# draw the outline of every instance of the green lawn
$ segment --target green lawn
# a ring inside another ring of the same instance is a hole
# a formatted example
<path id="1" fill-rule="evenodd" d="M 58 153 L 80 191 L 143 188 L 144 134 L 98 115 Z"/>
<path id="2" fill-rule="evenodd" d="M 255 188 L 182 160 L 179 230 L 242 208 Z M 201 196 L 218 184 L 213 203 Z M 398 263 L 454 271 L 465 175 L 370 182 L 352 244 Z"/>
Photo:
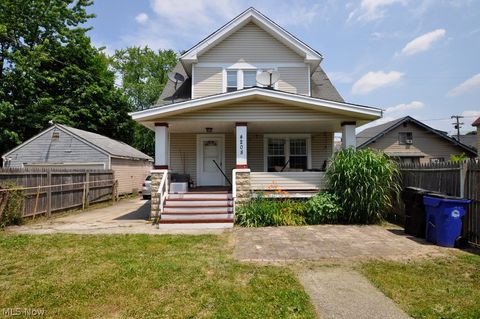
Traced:
<path id="1" fill-rule="evenodd" d="M 412 262 L 393 262 L 379 261 L 366 263 L 360 267 L 360 271 L 368 278 L 382 291 L 396 302 L 409 314 L 415 318 L 480 318 L 480 255 L 461 253 L 447 258 L 423 260 Z"/>
<path id="2" fill-rule="evenodd" d="M 228 236 L 172 236 L 126 235 L 97 236 L 89 235 L 9 235 L 0 233 L 0 310 L 15 307 L 45 309 L 45 317 L 66 318 L 213 318 L 314 318 L 315 314 L 309 298 L 292 272 L 286 268 L 269 266 L 258 266 L 240 263 L 232 259 Z"/>

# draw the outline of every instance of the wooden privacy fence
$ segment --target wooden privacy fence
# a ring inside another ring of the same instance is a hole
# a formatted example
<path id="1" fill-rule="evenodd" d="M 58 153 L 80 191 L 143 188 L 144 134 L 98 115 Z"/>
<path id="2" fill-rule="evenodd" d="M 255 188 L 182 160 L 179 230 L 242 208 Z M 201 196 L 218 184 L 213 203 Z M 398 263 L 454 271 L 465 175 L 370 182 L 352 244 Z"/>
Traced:
<path id="1" fill-rule="evenodd" d="M 464 220 L 464 233 L 468 238 L 470 242 L 476 245 L 480 245 L 480 163 L 477 159 L 461 163 L 454 163 L 450 162 L 430 164 L 401 164 L 400 166 L 402 187 L 417 187 L 450 195 L 457 196 L 472 200 L 468 208 L 467 216 Z M 403 204 L 401 201 L 395 211 L 396 214 L 403 215 Z"/>
<path id="2" fill-rule="evenodd" d="M 113 170 L 72 170 L 30 169 L 0 169 L 0 186 L 7 186 L 11 189 L 22 190 L 24 199 L 22 207 L 22 216 L 27 217 L 42 214 L 50 216 L 52 212 L 57 212 L 80 207 L 85 208 L 90 204 L 109 200 L 116 199 L 117 195 L 117 184 L 114 178 Z M 1 189 L 0 192 L 8 192 L 10 189 Z"/>

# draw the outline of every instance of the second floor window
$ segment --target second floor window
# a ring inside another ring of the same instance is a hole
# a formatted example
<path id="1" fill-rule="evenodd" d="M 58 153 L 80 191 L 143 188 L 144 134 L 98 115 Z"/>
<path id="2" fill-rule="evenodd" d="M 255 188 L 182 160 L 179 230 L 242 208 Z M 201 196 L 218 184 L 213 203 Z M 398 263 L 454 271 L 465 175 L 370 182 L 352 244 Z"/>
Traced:
<path id="1" fill-rule="evenodd" d="M 227 90 L 225 91 L 230 92 L 235 91 L 238 89 L 237 76 L 237 71 L 235 70 L 229 70 L 231 71 L 227 71 L 227 87 L 226 85 Z"/>
<path id="2" fill-rule="evenodd" d="M 402 145 L 409 145 L 413 144 L 413 136 L 412 132 L 400 132 L 398 138 L 399 144 Z"/>
<path id="3" fill-rule="evenodd" d="M 248 70 L 244 71 L 243 72 L 243 88 L 250 88 L 256 86 L 256 78 L 257 72 L 254 70 Z"/>

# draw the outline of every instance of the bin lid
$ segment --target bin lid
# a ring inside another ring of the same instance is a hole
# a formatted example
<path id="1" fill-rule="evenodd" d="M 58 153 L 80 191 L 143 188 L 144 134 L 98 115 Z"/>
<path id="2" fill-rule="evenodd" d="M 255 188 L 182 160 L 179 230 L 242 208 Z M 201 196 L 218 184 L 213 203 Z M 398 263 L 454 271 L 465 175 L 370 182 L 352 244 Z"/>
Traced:
<path id="1" fill-rule="evenodd" d="M 466 199 L 459 197 L 458 197 L 442 194 L 436 193 L 438 194 L 429 193 L 429 194 L 424 196 L 424 204 L 432 206 L 432 205 L 437 206 L 441 203 L 453 203 L 461 205 L 466 205 L 471 203 L 471 200 Z"/>

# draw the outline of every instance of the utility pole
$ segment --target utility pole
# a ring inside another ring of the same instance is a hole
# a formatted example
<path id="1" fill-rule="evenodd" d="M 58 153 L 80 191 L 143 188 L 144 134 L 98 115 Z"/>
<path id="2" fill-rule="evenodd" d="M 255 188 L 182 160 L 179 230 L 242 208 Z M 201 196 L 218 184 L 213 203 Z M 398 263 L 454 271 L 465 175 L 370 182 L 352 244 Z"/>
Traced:
<path id="1" fill-rule="evenodd" d="M 459 121 L 461 120 L 460 119 L 464 117 L 459 115 L 454 115 L 450 117 L 456 120 L 456 122 L 452 123 L 457 131 L 457 141 L 460 142 L 460 129 L 464 123 Z"/>

